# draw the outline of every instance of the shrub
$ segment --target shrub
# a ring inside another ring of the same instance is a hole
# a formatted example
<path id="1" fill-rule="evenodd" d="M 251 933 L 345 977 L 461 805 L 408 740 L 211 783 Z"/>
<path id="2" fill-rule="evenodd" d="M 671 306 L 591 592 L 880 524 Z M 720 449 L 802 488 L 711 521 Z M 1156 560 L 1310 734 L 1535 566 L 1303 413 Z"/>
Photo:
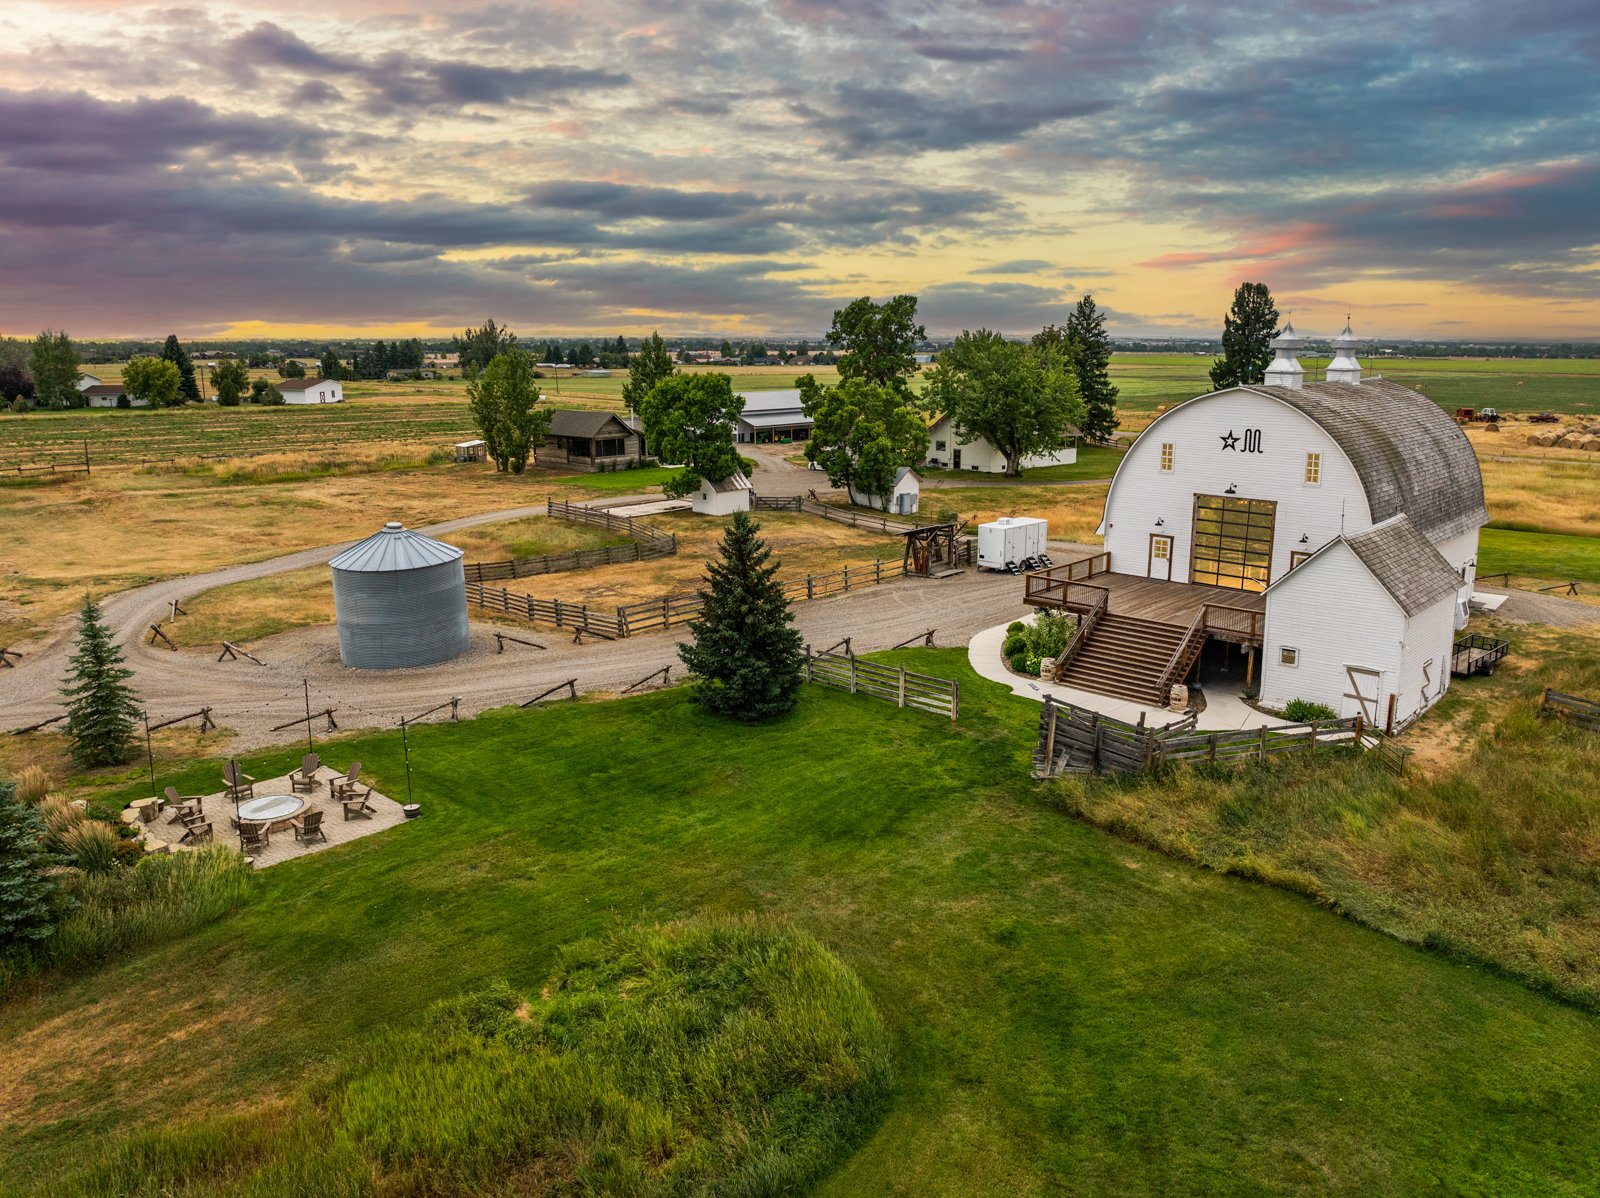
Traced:
<path id="1" fill-rule="evenodd" d="M 1330 707 L 1322 703 L 1296 698 L 1285 704 L 1284 717 L 1293 722 L 1310 722 L 1337 718 L 1337 713 Z"/>
<path id="2" fill-rule="evenodd" d="M 1027 669 L 1028 655 L 1025 649 L 1016 653 L 1009 658 L 1009 663 L 1013 671 L 1020 673 L 1026 673 Z"/>
<path id="3" fill-rule="evenodd" d="M 504 982 L 433 1006 L 418 1029 L 391 1033 L 287 1103 L 266 1109 L 261 1120 L 235 1115 L 145 1132 L 114 1143 L 102 1159 L 57 1187 L 60 1194 L 171 1193 L 190 1195 L 565 1193 L 657 1195 L 804 1193 L 871 1130 L 881 1112 L 891 1084 L 890 1042 L 866 989 L 840 960 L 806 934 L 754 919 L 726 918 L 628 930 L 563 950 L 554 974 L 534 997 L 524 998 Z M 297 1164 L 307 1180 L 290 1185 Z"/>
<path id="4" fill-rule="evenodd" d="M 16 796 L 19 801 L 31 804 L 38 804 L 50 789 L 51 780 L 47 772 L 39 765 L 28 765 L 18 772 L 13 780 L 16 788 Z"/>
<path id="5" fill-rule="evenodd" d="M 1040 676 L 1042 660 L 1037 654 L 1028 653 L 1025 658 L 1025 672 L 1035 677 Z"/>
<path id="6" fill-rule="evenodd" d="M 1006 631 L 1008 636 L 1014 636 L 1022 634 L 1025 630 L 1027 626 L 1025 622 L 1020 620 L 1013 620 L 1007 627 Z"/>
<path id="7" fill-rule="evenodd" d="M 1059 657 L 1066 647 L 1076 626 L 1075 617 L 1041 610 L 1030 625 L 1026 625 L 1022 635 L 1031 654 L 1037 658 Z"/>
<path id="8" fill-rule="evenodd" d="M 114 828 L 102 821 L 93 819 L 81 819 L 65 830 L 60 839 L 65 850 L 79 869 L 89 874 L 105 874 L 117 869 L 119 836 Z"/>
<path id="9" fill-rule="evenodd" d="M 43 844 L 47 851 L 62 856 L 71 855 L 65 839 L 69 831 L 87 818 L 84 809 L 75 806 L 66 794 L 53 793 L 45 796 L 39 805 L 43 828 Z"/>
<path id="10" fill-rule="evenodd" d="M 1027 646 L 1026 640 L 1020 635 L 1013 634 L 1007 636 L 1002 648 L 1002 655 L 1008 659 L 1020 652 L 1025 651 Z"/>

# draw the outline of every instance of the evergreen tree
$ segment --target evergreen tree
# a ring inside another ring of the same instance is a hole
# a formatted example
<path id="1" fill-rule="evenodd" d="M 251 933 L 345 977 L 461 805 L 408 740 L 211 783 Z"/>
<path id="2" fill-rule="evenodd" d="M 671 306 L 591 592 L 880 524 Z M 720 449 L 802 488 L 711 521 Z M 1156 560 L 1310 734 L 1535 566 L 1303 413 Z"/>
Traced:
<path id="1" fill-rule="evenodd" d="M 67 730 L 75 763 L 84 768 L 121 763 L 127 759 L 132 745 L 133 730 L 140 711 L 137 699 L 127 681 L 132 675 L 102 618 L 101 608 L 87 595 L 79 617 L 77 651 L 69 660 L 70 672 L 61 691 L 67 699 L 68 717 Z"/>
<path id="2" fill-rule="evenodd" d="M 0 956 L 29 951 L 52 934 L 54 913 L 52 900 L 60 883 L 43 871 L 50 862 L 43 844 L 44 825 L 38 809 L 17 799 L 15 783 L 0 780 Z"/>
<path id="3" fill-rule="evenodd" d="M 522 474 L 533 453 L 544 441 L 551 417 L 549 412 L 536 409 L 540 398 L 535 380 L 532 357 L 526 352 L 512 345 L 498 354 L 468 382 L 469 410 L 485 442 L 487 451 L 499 470 Z"/>
<path id="4" fill-rule="evenodd" d="M 1078 302 L 1068 321 L 1067 334 L 1075 350 L 1068 361 L 1076 379 L 1078 395 L 1085 405 L 1080 429 L 1088 440 L 1101 441 L 1108 440 L 1119 424 L 1116 413 L 1116 401 L 1120 390 L 1111 381 L 1108 368 L 1112 352 L 1103 317 L 1090 294 L 1085 294 Z"/>
<path id="5" fill-rule="evenodd" d="M 794 710 L 803 678 L 804 660 L 801 635 L 791 627 L 793 616 L 781 583 L 776 582 L 777 564 L 768 564 L 772 552 L 759 535 L 760 527 L 745 511 L 735 513 L 719 548 L 720 560 L 708 564 L 707 586 L 698 593 L 703 609 L 690 626 L 693 641 L 679 646 L 679 654 L 695 681 L 691 699 L 716 715 L 751 723 L 773 719 Z"/>
<path id="6" fill-rule="evenodd" d="M 1278 313 L 1267 284 L 1245 282 L 1236 290 L 1231 309 L 1225 319 L 1222 341 L 1223 356 L 1215 361 L 1210 371 L 1212 386 L 1218 390 L 1237 385 L 1262 383 L 1273 355 L 1269 342 L 1278 334 Z"/>
<path id="7" fill-rule="evenodd" d="M 176 366 L 180 375 L 178 403 L 201 402 L 201 398 L 192 361 L 175 334 L 169 334 L 164 344 L 160 357 Z"/>
<path id="8" fill-rule="evenodd" d="M 719 353 L 722 358 L 731 358 L 735 356 L 734 348 L 731 342 L 727 340 L 723 340 L 721 344 Z"/>
<path id="9" fill-rule="evenodd" d="M 624 336 L 620 335 L 616 339 L 613 347 L 613 352 L 625 361 L 628 355 L 628 350 L 626 340 Z"/>
<path id="10" fill-rule="evenodd" d="M 629 411 L 637 413 L 644 398 L 658 382 L 674 373 L 672 358 L 657 330 L 642 342 L 640 350 L 628 363 L 628 380 L 622 388 L 622 397 Z"/>
<path id="11" fill-rule="evenodd" d="M 326 347 L 319 360 L 319 373 L 323 378 L 332 379 L 340 378 L 342 374 L 342 364 L 338 355 L 331 347 Z"/>

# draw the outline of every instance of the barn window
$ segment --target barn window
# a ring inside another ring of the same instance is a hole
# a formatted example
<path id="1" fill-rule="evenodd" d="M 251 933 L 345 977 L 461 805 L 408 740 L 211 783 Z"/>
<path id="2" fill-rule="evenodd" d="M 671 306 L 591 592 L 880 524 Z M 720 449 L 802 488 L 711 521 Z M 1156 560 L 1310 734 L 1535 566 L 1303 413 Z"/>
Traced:
<path id="1" fill-rule="evenodd" d="M 935 444 L 936 451 L 946 451 L 946 441 L 942 440 L 937 440 Z"/>
<path id="2" fill-rule="evenodd" d="M 1317 452 L 1311 452 L 1306 455 L 1305 473 L 1304 482 L 1309 485 L 1320 485 L 1321 473 L 1321 454 Z"/>
<path id="3" fill-rule="evenodd" d="M 1174 456 L 1174 443 L 1161 443 L 1160 462 L 1160 471 L 1166 473 L 1173 472 Z"/>
<path id="4" fill-rule="evenodd" d="M 1296 666 L 1298 662 L 1298 649 L 1289 647 L 1280 647 L 1280 664 L 1287 666 Z"/>

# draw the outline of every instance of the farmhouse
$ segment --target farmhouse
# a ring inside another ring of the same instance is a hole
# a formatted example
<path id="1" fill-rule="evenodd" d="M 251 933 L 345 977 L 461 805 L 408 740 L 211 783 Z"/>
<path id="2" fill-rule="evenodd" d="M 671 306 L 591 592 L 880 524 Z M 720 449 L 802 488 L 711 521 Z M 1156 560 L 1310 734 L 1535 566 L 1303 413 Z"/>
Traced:
<path id="1" fill-rule="evenodd" d="M 539 465 L 566 465 L 592 471 L 623 468 L 640 462 L 646 457 L 643 437 L 637 428 L 631 426 L 627 417 L 604 412 L 558 409 L 553 411 L 545 444 L 537 451 L 536 460 Z"/>
<path id="2" fill-rule="evenodd" d="M 286 404 L 309 404 L 338 403 L 343 401 L 342 383 L 337 380 L 319 379 L 283 379 L 276 384 Z"/>
<path id="3" fill-rule="evenodd" d="M 1186 401 L 1157 417 L 1128 451 L 1110 486 L 1101 528 L 1106 552 L 1091 560 L 1029 576 L 1029 604 L 1071 609 L 1089 618 L 1090 632 L 1061 672 L 1071 685 L 1159 704 L 1200 662 L 1209 641 L 1237 645 L 1245 652 L 1244 680 L 1253 685 L 1258 651 L 1260 696 L 1268 705 L 1303 698 L 1386 725 L 1403 723 L 1433 704 L 1448 686 L 1453 634 L 1464 622 L 1475 573 L 1479 530 L 1487 521 L 1479 464 L 1465 436 L 1443 409 L 1415 391 L 1381 378 L 1363 378 L 1350 327 L 1334 342 L 1335 357 L 1321 382 L 1307 382 L 1296 356 L 1302 343 L 1290 325 L 1272 344 L 1277 354 L 1262 384 L 1231 387 Z"/>
<path id="4" fill-rule="evenodd" d="M 766 391 L 738 392 L 745 403 L 737 423 L 737 442 L 764 444 L 807 440 L 814 423 L 803 411 L 799 389 L 781 389 Z"/>
<path id="5" fill-rule="evenodd" d="M 78 378 L 75 385 L 80 392 L 86 391 L 91 387 L 101 385 L 102 381 L 99 376 L 86 373 L 81 373 Z"/>
<path id="6" fill-rule="evenodd" d="M 983 437 L 963 438 L 957 429 L 953 417 L 947 414 L 938 417 L 929 428 L 926 464 L 934 467 L 992 473 L 1002 473 L 1006 467 L 1005 455 Z M 1068 436 L 1060 447 L 1050 452 L 1024 456 L 1020 464 L 1024 470 L 1053 465 L 1069 465 L 1076 462 L 1079 431 L 1069 426 Z"/>
<path id="7" fill-rule="evenodd" d="M 148 399 L 141 397 L 136 398 L 128 394 L 121 384 L 110 384 L 95 383 L 78 388 L 87 408 L 149 407 Z"/>

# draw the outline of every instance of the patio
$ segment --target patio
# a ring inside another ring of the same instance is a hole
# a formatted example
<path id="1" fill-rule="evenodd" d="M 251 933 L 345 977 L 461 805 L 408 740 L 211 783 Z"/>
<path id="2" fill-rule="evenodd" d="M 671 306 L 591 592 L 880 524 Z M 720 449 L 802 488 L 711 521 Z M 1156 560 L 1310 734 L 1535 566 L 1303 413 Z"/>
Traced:
<path id="1" fill-rule="evenodd" d="M 369 811 L 346 820 L 344 806 L 332 797 L 332 782 L 344 776 L 340 771 L 324 765 L 315 772 L 315 789 L 294 796 L 306 800 L 296 819 L 316 810 L 322 813 L 320 826 L 327 839 L 299 840 L 286 820 L 274 820 L 265 845 L 253 848 L 249 854 L 256 868 L 262 868 L 388 829 L 405 821 L 403 806 L 373 789 L 368 799 Z M 169 822 L 173 816 L 163 807 L 150 822 L 142 822 L 140 808 L 131 806 L 122 814 L 125 820 L 140 827 L 148 852 L 189 851 L 193 843 L 183 842 L 184 824 Z M 234 806 L 225 789 L 202 797 L 202 807 L 214 830 L 210 843 L 240 846 L 239 833 L 233 826 Z M 293 795 L 290 775 L 256 780 L 253 789 L 256 798 Z"/>

